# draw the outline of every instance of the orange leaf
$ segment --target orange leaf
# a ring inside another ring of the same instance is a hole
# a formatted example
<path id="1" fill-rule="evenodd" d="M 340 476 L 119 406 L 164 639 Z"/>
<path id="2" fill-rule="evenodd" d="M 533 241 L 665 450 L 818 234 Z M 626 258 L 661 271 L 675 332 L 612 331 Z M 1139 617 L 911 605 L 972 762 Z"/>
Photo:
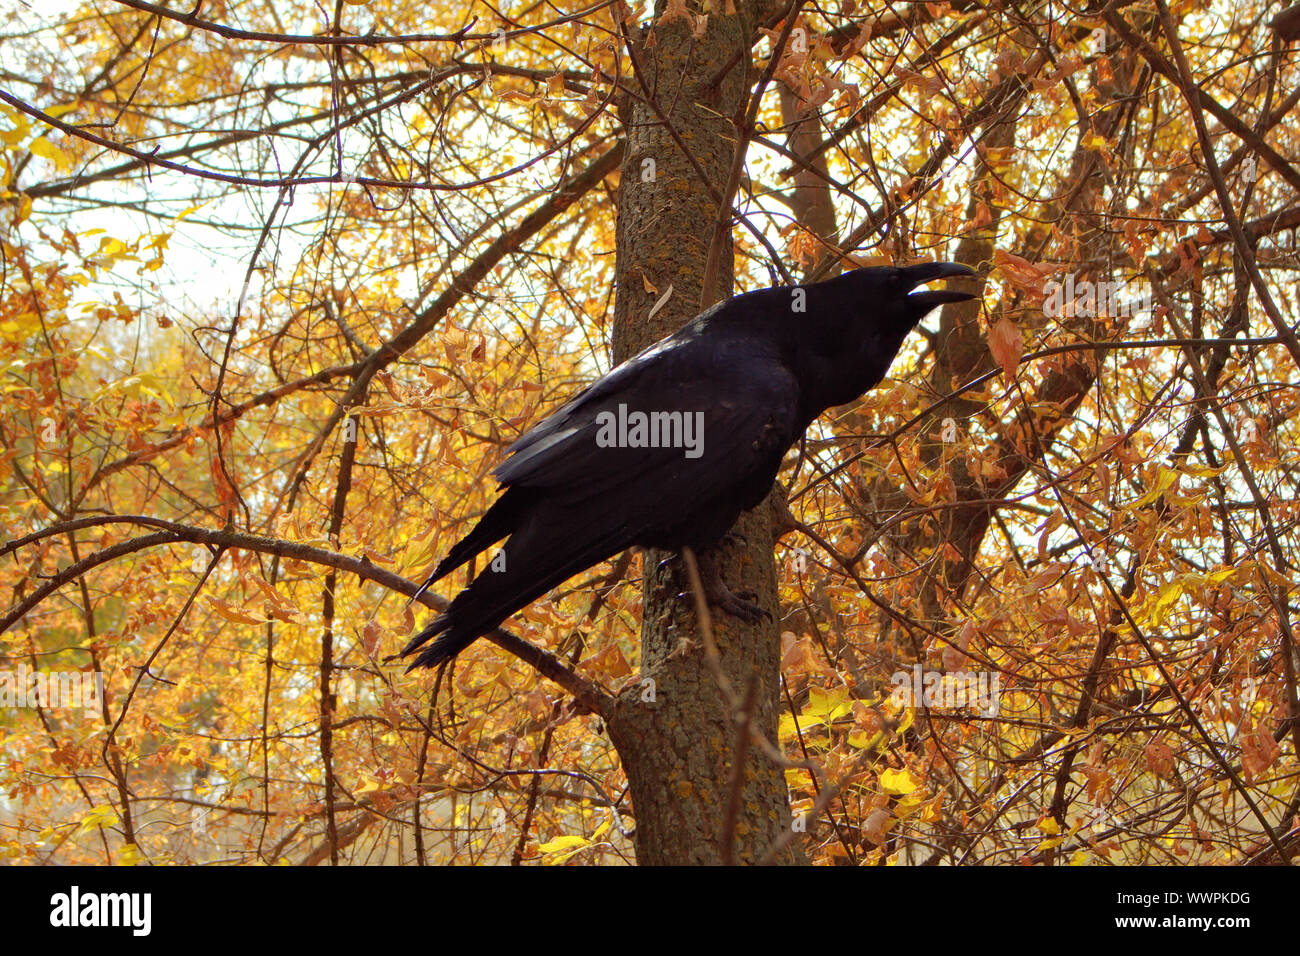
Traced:
<path id="1" fill-rule="evenodd" d="M 988 342 L 990 351 L 994 358 L 1001 366 L 1005 376 L 1010 379 L 1015 377 L 1016 370 L 1023 352 L 1023 341 L 1022 334 L 1018 326 L 1007 318 L 1003 316 L 989 329 Z"/>
<path id="2" fill-rule="evenodd" d="M 1175 763 L 1172 749 L 1161 740 L 1155 739 L 1146 747 L 1145 754 L 1148 767 L 1160 777 L 1166 777 L 1173 773 Z"/>
<path id="3" fill-rule="evenodd" d="M 1262 731 L 1255 731 L 1242 736 L 1242 766 L 1248 780 L 1252 781 L 1268 769 L 1280 754 L 1280 748 L 1272 734 Z"/>
<path id="4" fill-rule="evenodd" d="M 231 622 L 247 624 L 261 624 L 266 622 L 267 618 L 236 608 L 217 598 L 207 597 L 206 601 L 209 607 L 220 616 Z"/>
<path id="5" fill-rule="evenodd" d="M 1050 263 L 1032 263 L 1022 257 L 1000 250 L 995 250 L 993 259 L 995 271 L 1011 285 L 1041 296 L 1044 291 L 1044 280 L 1057 270 L 1057 265 Z"/>

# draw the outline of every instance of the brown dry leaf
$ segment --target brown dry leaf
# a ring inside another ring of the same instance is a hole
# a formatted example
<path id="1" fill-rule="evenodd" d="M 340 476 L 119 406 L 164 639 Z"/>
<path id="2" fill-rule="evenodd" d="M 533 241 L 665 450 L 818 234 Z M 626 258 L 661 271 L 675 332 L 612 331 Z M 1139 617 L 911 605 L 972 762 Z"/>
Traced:
<path id="1" fill-rule="evenodd" d="M 875 809 L 869 814 L 864 822 L 862 830 L 863 836 L 873 844 L 880 845 L 886 841 L 886 831 L 892 818 L 888 810 L 882 809 Z"/>
<path id="2" fill-rule="evenodd" d="M 373 658 L 377 652 L 382 634 L 382 629 L 376 619 L 370 619 L 365 625 L 363 631 L 363 646 L 367 654 Z"/>
<path id="3" fill-rule="evenodd" d="M 593 659 L 590 663 L 595 665 L 597 671 L 614 680 L 620 679 L 629 676 L 632 672 L 620 648 L 616 645 L 610 645 Z"/>
<path id="4" fill-rule="evenodd" d="M 864 256 L 856 254 L 847 254 L 842 257 L 842 262 L 846 267 L 857 268 L 865 268 L 879 266 L 887 266 L 892 264 L 892 260 L 887 256 L 882 255 L 870 256 Z"/>
<path id="5" fill-rule="evenodd" d="M 1019 327 L 1004 315 L 989 329 L 988 340 L 990 352 L 1001 367 L 1006 378 L 1013 379 L 1023 352 L 1023 338 Z"/>
<path id="6" fill-rule="evenodd" d="M 1012 286 L 1039 296 L 1044 296 L 1044 280 L 1057 271 L 1057 265 L 1050 263 L 1032 263 L 1022 257 L 1000 250 L 995 250 L 993 258 L 995 272 Z"/>
<path id="7" fill-rule="evenodd" d="M 1257 730 L 1242 736 L 1242 766 L 1248 780 L 1253 780 L 1268 769 L 1280 754 L 1280 748 L 1277 742 L 1269 732 Z"/>
<path id="8" fill-rule="evenodd" d="M 963 624 L 956 638 L 951 645 L 945 645 L 942 655 L 942 662 L 945 670 L 950 671 L 960 670 L 969 658 L 966 652 L 976 632 L 976 628 L 973 620 L 967 619 Z"/>
<path id="9" fill-rule="evenodd" d="M 1155 739 L 1145 749 L 1146 760 L 1148 767 L 1160 777 L 1169 777 L 1173 772 L 1175 763 L 1172 749 L 1161 740 Z"/>
<path id="10" fill-rule="evenodd" d="M 1059 511 L 1054 511 L 1048 517 L 1044 523 L 1038 542 L 1038 553 L 1040 561 L 1044 563 L 1048 562 L 1048 549 L 1050 536 L 1054 530 L 1063 524 L 1065 519 Z"/>
<path id="11" fill-rule="evenodd" d="M 302 623 L 306 621 L 305 616 L 275 588 L 263 579 L 259 573 L 245 573 L 240 576 L 246 584 L 251 585 L 267 599 L 263 607 L 264 614 L 276 620 L 288 623 Z"/>
<path id="12" fill-rule="evenodd" d="M 694 23 L 694 17 L 688 9 L 685 0 L 668 0 L 664 11 L 655 22 L 655 26 L 662 27 L 677 19 L 685 20 L 687 24 L 693 27 Z"/>
<path id="13" fill-rule="evenodd" d="M 790 671 L 803 662 L 803 650 L 794 632 L 786 631 L 781 634 L 782 646 L 782 658 L 781 667 L 783 671 Z"/>
<path id="14" fill-rule="evenodd" d="M 205 597 L 206 602 L 210 609 L 225 619 L 234 623 L 253 624 L 267 623 L 268 618 L 233 606 L 219 599 L 212 597 Z"/>

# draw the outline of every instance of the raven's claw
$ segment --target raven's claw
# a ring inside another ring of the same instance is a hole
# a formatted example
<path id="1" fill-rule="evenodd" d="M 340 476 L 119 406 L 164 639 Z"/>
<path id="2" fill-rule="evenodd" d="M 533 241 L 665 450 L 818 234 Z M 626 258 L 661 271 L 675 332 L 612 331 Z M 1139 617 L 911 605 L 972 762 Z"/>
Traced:
<path id="1" fill-rule="evenodd" d="M 724 589 L 723 593 L 707 595 L 710 602 L 731 614 L 755 625 L 764 619 L 771 619 L 771 613 L 758 604 L 741 598 L 739 594 Z M 740 592 L 747 595 L 751 592 Z"/>
<path id="2" fill-rule="evenodd" d="M 732 592 L 727 586 L 722 578 L 712 553 L 707 552 L 697 557 L 697 562 L 704 594 L 709 603 L 718 607 L 730 614 L 750 623 L 757 623 L 764 618 L 772 619 L 772 614 L 755 602 L 756 594 L 746 591 Z"/>
<path id="3" fill-rule="evenodd" d="M 747 545 L 748 541 L 747 536 L 740 532 L 733 530 L 728 530 L 722 537 L 719 543 Z"/>

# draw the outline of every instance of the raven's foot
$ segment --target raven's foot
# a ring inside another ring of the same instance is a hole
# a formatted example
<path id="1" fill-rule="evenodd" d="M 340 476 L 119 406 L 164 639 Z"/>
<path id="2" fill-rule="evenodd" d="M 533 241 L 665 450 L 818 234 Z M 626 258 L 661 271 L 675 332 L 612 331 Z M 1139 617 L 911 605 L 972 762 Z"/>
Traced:
<path id="1" fill-rule="evenodd" d="M 748 544 L 748 540 L 747 536 L 740 532 L 733 530 L 729 530 L 723 534 L 718 544 L 738 544 L 743 546 Z"/>
<path id="2" fill-rule="evenodd" d="M 705 596 L 709 603 L 718 607 L 730 614 L 750 623 L 757 623 L 765 618 L 771 619 L 771 614 L 755 601 L 756 595 L 749 591 L 732 592 L 727 586 L 722 578 L 713 553 L 697 554 L 697 564 Z"/>

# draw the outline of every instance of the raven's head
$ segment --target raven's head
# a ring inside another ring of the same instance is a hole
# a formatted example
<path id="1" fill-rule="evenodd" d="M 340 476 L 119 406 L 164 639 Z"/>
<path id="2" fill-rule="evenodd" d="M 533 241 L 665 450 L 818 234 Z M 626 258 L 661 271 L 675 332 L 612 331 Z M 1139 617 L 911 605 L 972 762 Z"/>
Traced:
<path id="1" fill-rule="evenodd" d="M 933 309 L 944 304 L 975 299 L 977 292 L 951 289 L 917 290 L 926 283 L 943 278 L 978 279 L 978 274 L 968 266 L 950 262 L 935 262 L 902 267 L 875 267 L 858 269 L 807 287 L 809 321 L 798 325 L 797 363 L 804 388 L 804 417 L 814 417 L 826 408 L 852 401 L 881 381 L 909 332 Z"/>

